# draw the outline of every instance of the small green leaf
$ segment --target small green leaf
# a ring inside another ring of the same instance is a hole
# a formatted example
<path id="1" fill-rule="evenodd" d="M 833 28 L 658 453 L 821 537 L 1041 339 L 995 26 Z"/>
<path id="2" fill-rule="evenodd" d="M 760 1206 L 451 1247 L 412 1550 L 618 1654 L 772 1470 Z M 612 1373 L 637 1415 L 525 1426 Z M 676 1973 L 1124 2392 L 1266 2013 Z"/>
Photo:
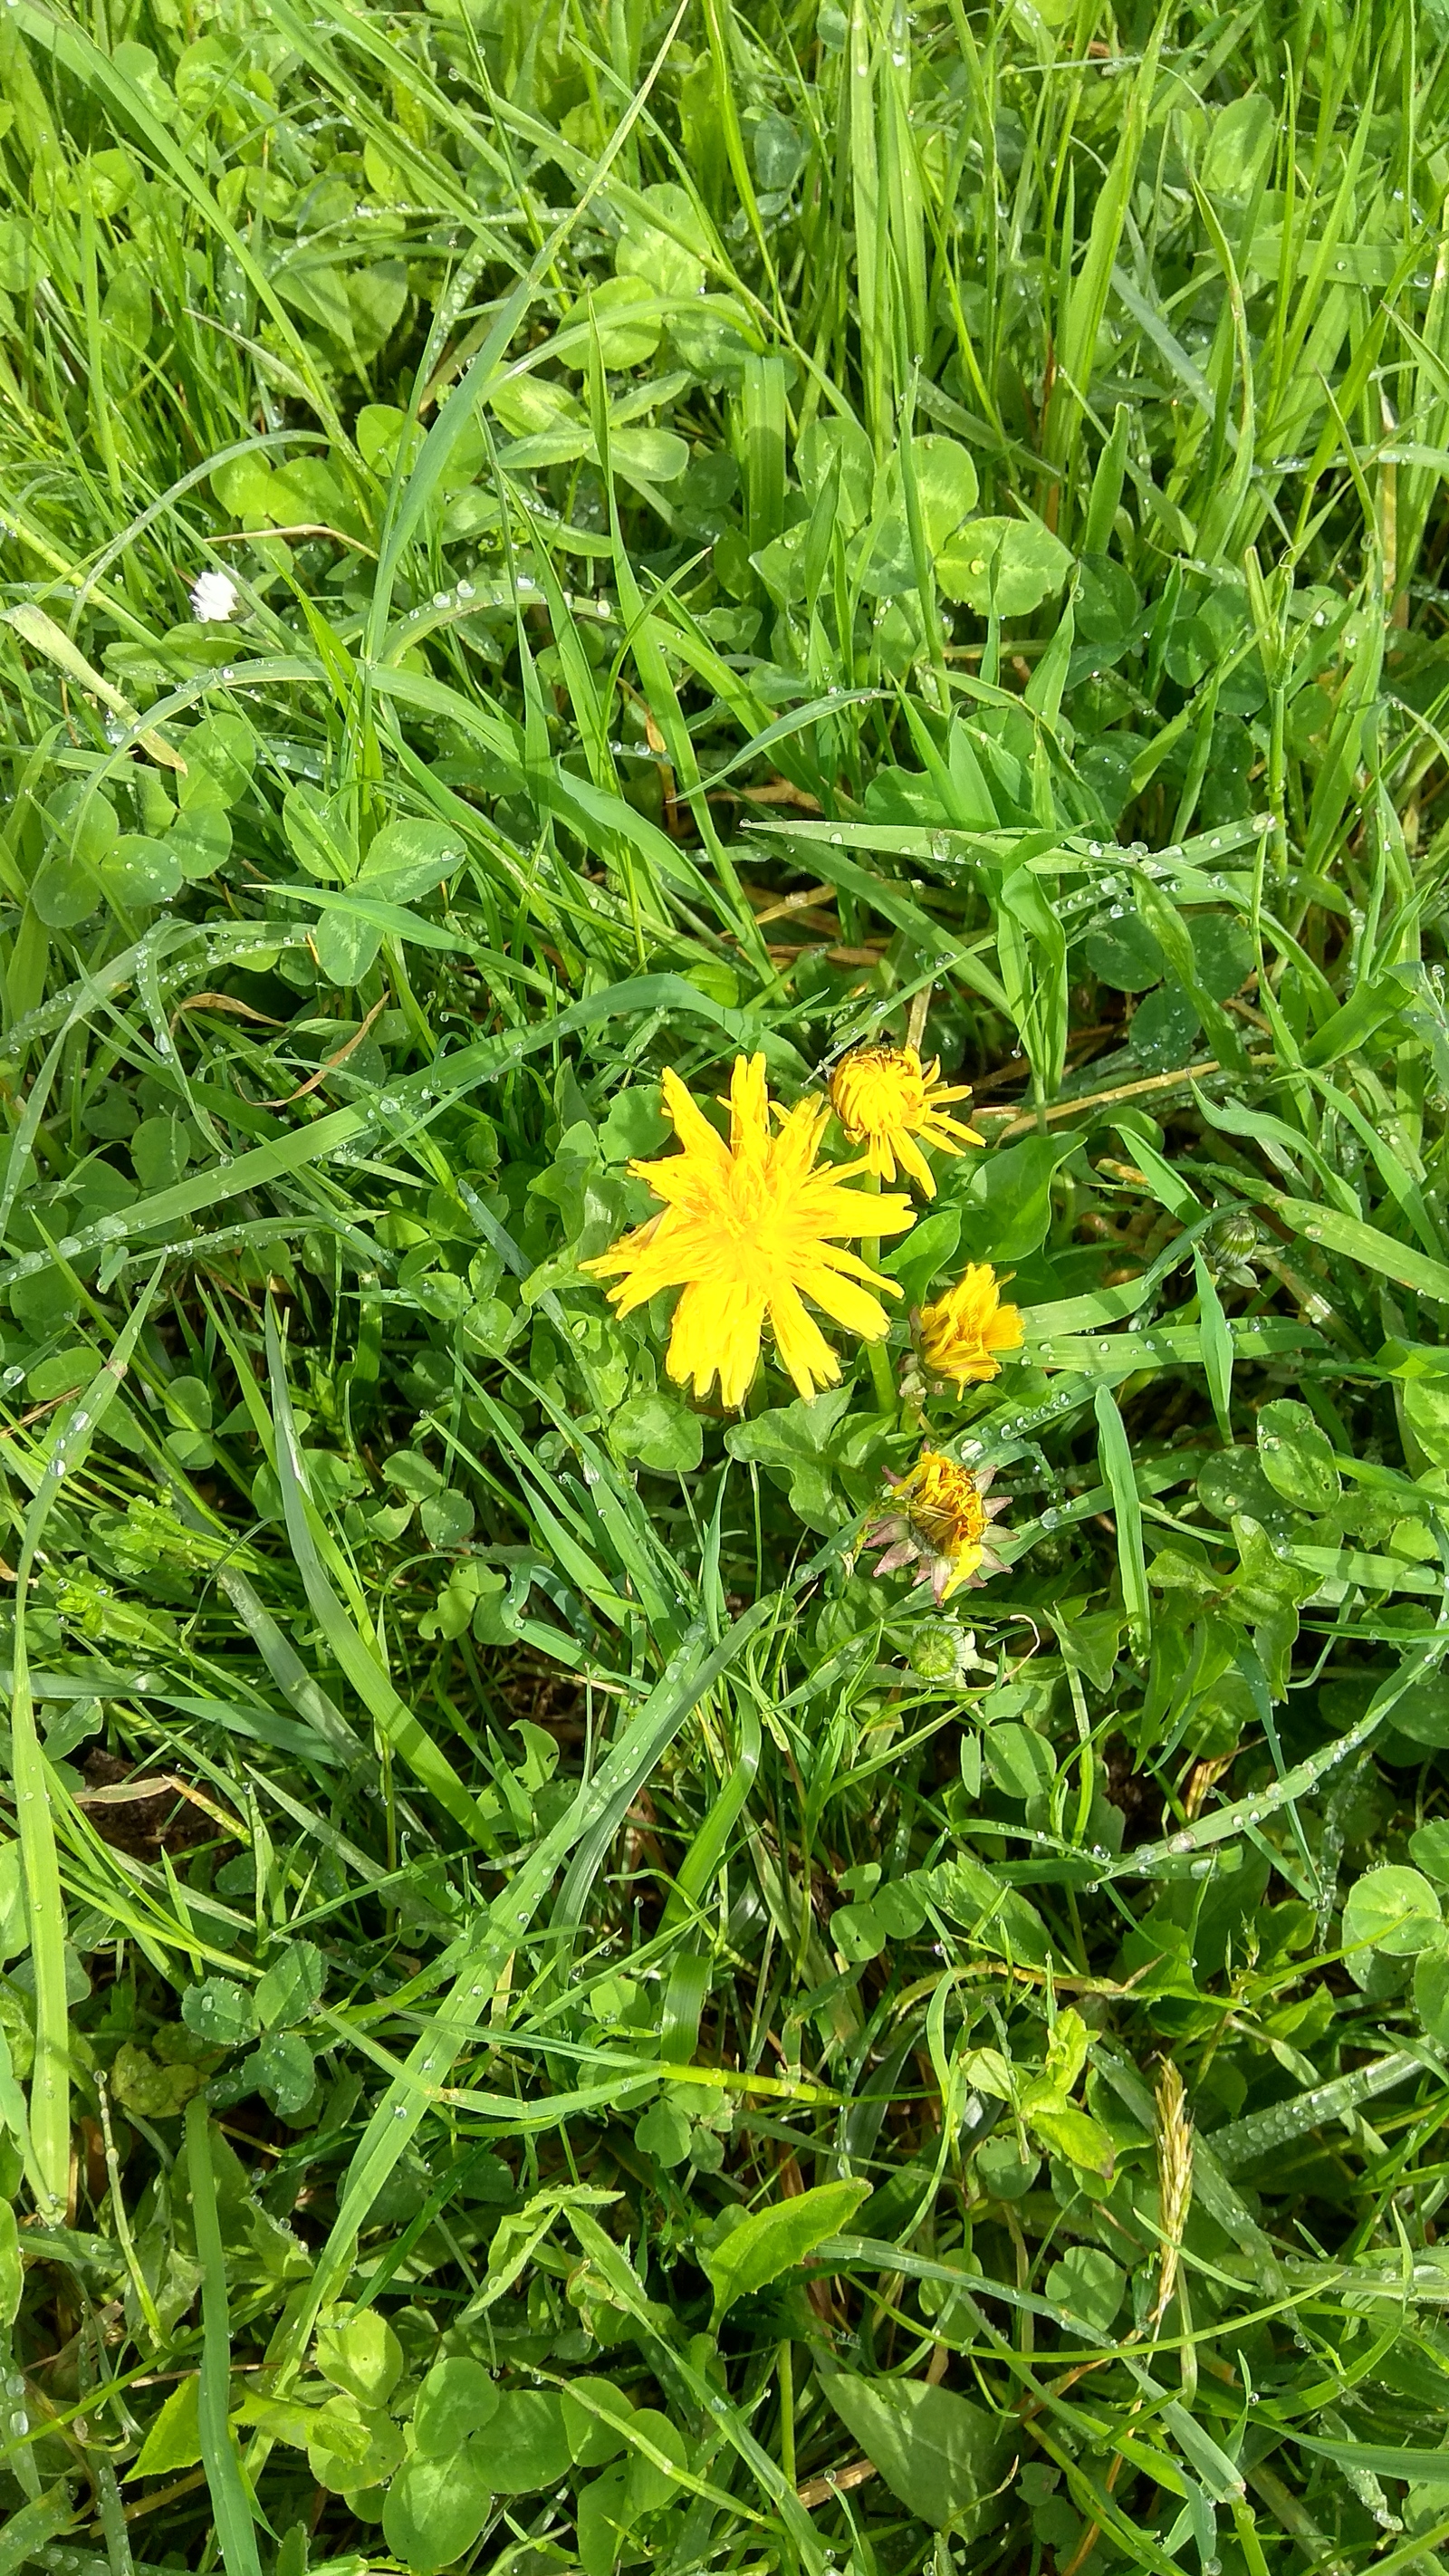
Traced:
<path id="1" fill-rule="evenodd" d="M 1105 2337 L 1119 2312 L 1126 2288 L 1126 2274 L 1102 2249 L 1077 2244 L 1047 2270 L 1045 2286 L 1048 2298 L 1083 2323 L 1093 2335 Z"/>
<path id="2" fill-rule="evenodd" d="M 938 557 L 935 574 L 946 597 L 966 603 L 980 615 L 1025 616 L 1063 588 L 1073 561 L 1066 548 L 1040 522 L 1011 518 L 987 517 L 967 523 Z"/>
<path id="3" fill-rule="evenodd" d="M 1024 2113 L 1032 2130 L 1049 2152 L 1106 2180 L 1113 2174 L 1115 2153 L 1111 2136 L 1095 2119 L 1069 2103 L 1027 2106 Z"/>
<path id="4" fill-rule="evenodd" d="M 163 1389 L 163 1402 L 168 1419 L 178 1427 L 204 1432 L 212 1427 L 213 1411 L 211 1390 L 203 1380 L 191 1375 L 184 1375 L 169 1381 Z"/>
<path id="5" fill-rule="evenodd" d="M 258 2028 L 257 2010 L 250 1991 L 225 1977 L 212 1977 L 186 1990 L 181 1999 L 181 2017 L 187 2028 L 212 2047 L 231 2048 L 254 2039 Z"/>
<path id="6" fill-rule="evenodd" d="M 1321 1514 L 1339 1500 L 1342 1488 L 1332 1444 L 1307 1406 L 1291 1399 L 1278 1399 L 1263 1406 L 1257 1420 L 1257 1445 L 1263 1471 L 1274 1490 L 1298 1509 Z"/>
<path id="7" fill-rule="evenodd" d="M 1395 1701 L 1389 1722 L 1394 1733 L 1430 1750 L 1449 1750 L 1449 1675 L 1440 1670 L 1419 1676 Z M 1426 1836 L 1446 1831 L 1442 1824 L 1427 1827 L 1411 1839 L 1410 1850 L 1416 1862 L 1421 1858 L 1415 1846 Z M 1446 1873 L 1424 1861 L 1420 1863 L 1435 1878 L 1445 1878 Z"/>
<path id="8" fill-rule="evenodd" d="M 944 1186 L 961 1191 L 961 1231 L 970 1259 L 1002 1265 L 1024 1260 L 1043 1245 L 1051 1225 L 1053 1181 L 1058 1170 L 1073 1150 L 1070 1141 L 1039 1134 L 953 1167 L 952 1180 Z"/>
<path id="9" fill-rule="evenodd" d="M 1413 1956 L 1435 1942 L 1441 1920 L 1440 1899 L 1428 1879 L 1415 1869 L 1394 1865 L 1385 1865 L 1371 1870 L 1355 1882 L 1344 1905 L 1342 1938 L 1345 1951 L 1360 1949 L 1366 1944 L 1391 1957 Z"/>
<path id="10" fill-rule="evenodd" d="M 1167 963 L 1151 930 L 1135 911 L 1128 912 L 1119 905 L 1095 923 L 1082 944 L 1086 963 L 1098 981 L 1114 991 L 1140 993 L 1163 981 Z"/>
<path id="11" fill-rule="evenodd" d="M 1413 1989 L 1414 2004 L 1427 2035 L 1439 2047 L 1449 2046 L 1449 1951 L 1441 1947 L 1425 1948 L 1418 1958 L 1414 1972 Z"/>
<path id="12" fill-rule="evenodd" d="M 481 2363 L 460 2355 L 436 2363 L 423 2380 L 412 2419 L 416 2451 L 427 2456 L 451 2456 L 470 2436 L 483 2430 L 497 2412 L 500 2394 L 496 2381 Z"/>
<path id="13" fill-rule="evenodd" d="M 612 1415 L 608 1424 L 609 1445 L 620 1459 L 635 1459 L 649 1471 L 682 1476 L 694 1473 L 703 1457 L 703 1427 L 699 1417 L 681 1402 L 652 1392 L 627 1399 Z"/>
<path id="14" fill-rule="evenodd" d="M 228 859 L 232 844 L 231 826 L 225 807 L 219 804 L 195 802 L 182 805 L 161 846 L 186 882 L 200 882 L 214 874 Z M 150 900 L 166 899 L 155 895 Z"/>
<path id="15" fill-rule="evenodd" d="M 691 2135 L 689 2121 L 666 2097 L 653 2105 L 635 2125 L 634 2139 L 641 2152 L 652 2157 L 666 2170 L 685 2162 L 688 2155 Z"/>
<path id="16" fill-rule="evenodd" d="M 921 2381 L 876 2380 L 838 2371 L 822 2378 L 823 2393 L 906 2510 L 937 2529 L 955 2525 L 968 2537 L 976 2526 L 976 2516 L 999 2476 L 1005 2446 L 999 2426 L 985 2411 L 950 2390 Z"/>
<path id="17" fill-rule="evenodd" d="M 143 1120 L 132 1132 L 128 1148 L 137 1179 L 146 1192 L 164 1191 L 179 1181 L 192 1157 L 193 1137 L 189 1127 L 173 1116 L 154 1116 Z"/>
<path id="18" fill-rule="evenodd" d="M 325 911 L 311 936 L 320 971 L 329 983 L 341 989 L 353 989 L 369 971 L 381 947 L 382 930 L 362 915 L 337 909 Z"/>
<path id="19" fill-rule="evenodd" d="M 122 2107 L 152 2120 L 178 2116 L 203 2080 L 198 2068 L 188 2063 L 160 2064 L 150 2053 L 129 2040 L 123 2042 L 112 2065 L 111 2089 Z"/>
<path id="20" fill-rule="evenodd" d="M 109 898 L 124 908 L 166 904 L 173 900 L 180 890 L 184 876 L 181 851 L 169 834 L 164 841 L 141 834 L 121 835 L 98 870 L 100 882 Z"/>
<path id="21" fill-rule="evenodd" d="M 169 2475 L 196 2465 L 202 2458 L 199 2418 L 199 2374 L 188 2375 L 170 2392 L 150 2426 L 138 2457 L 125 2473 L 127 2479 Z"/>
<path id="22" fill-rule="evenodd" d="M 326 1982 L 326 1963 L 320 1950 L 311 1942 L 291 1942 L 267 1970 L 256 1989 L 256 2010 L 264 2030 L 287 2029 L 311 2017 L 320 2001 Z"/>
<path id="23" fill-rule="evenodd" d="M 611 371 L 639 366 L 655 353 L 664 324 L 657 310 L 658 289 L 643 278 L 624 275 L 605 280 L 570 308 L 560 329 L 571 334 L 571 345 L 559 352 L 560 362 L 576 372 L 588 369 L 590 342 L 596 331 L 602 365 Z"/>
<path id="24" fill-rule="evenodd" d="M 420 1452 L 405 1448 L 398 1448 L 386 1460 L 385 1472 L 387 1481 L 416 1500 L 443 1491 L 443 1480 L 440 1470 Z"/>
<path id="25" fill-rule="evenodd" d="M 463 1546 L 473 1530 L 475 1519 L 474 1506 L 468 1497 L 455 1489 L 447 1489 L 442 1492 L 428 1495 L 422 1502 L 419 1516 L 424 1533 L 434 1547 L 451 1549 Z"/>
<path id="26" fill-rule="evenodd" d="M 182 809 L 204 802 L 230 808 L 245 794 L 255 763 L 257 743 L 250 724 L 232 709 L 220 708 L 210 713 L 185 739 L 186 776 L 179 781 L 179 798 Z"/>
<path id="27" fill-rule="evenodd" d="M 870 1899 L 845 1905 L 835 1910 L 830 1919 L 830 1938 L 836 1949 L 848 1965 L 862 1965 L 881 1955 L 887 1946 L 889 1936 L 884 1922 L 875 1904 Z"/>
<path id="28" fill-rule="evenodd" d="M 1056 1775 L 1056 1762 L 1050 1744 L 1033 1730 L 1013 1721 L 1006 1721 L 988 1728 L 983 1737 L 983 1752 L 987 1767 L 998 1788 L 1009 1798 L 1020 1802 L 1049 1791 Z"/>
<path id="29" fill-rule="evenodd" d="M 405 2358 L 394 2331 L 376 2311 L 369 2308 L 320 2329 L 316 2339 L 316 2362 L 320 2373 L 334 2385 L 367 2407 L 384 2406 L 402 2373 Z"/>
<path id="30" fill-rule="evenodd" d="M 870 2192 L 869 2183 L 838 2180 L 753 2212 L 704 2259 L 713 2290 L 715 2326 L 737 2300 L 760 2290 L 803 2261 L 816 2245 L 845 2229 Z"/>
<path id="31" fill-rule="evenodd" d="M 453 2564 L 474 2546 L 487 2520 L 493 2499 L 481 2443 L 468 2445 L 444 2458 L 419 2453 L 406 2462 L 385 2495 L 382 2531 L 390 2551 L 416 2576 L 431 2576 L 431 2571 Z"/>
<path id="32" fill-rule="evenodd" d="M 576 2508 L 577 2551 L 585 2576 L 611 2576 L 625 2545 L 630 2519 L 626 2467 L 621 2464 L 607 2468 L 580 2491 Z"/>
<path id="33" fill-rule="evenodd" d="M 642 2515 L 660 2510 L 681 2495 L 680 2485 L 666 2471 L 631 2444 L 626 2479 L 626 2495 L 632 2513 Z M 630 2418 L 631 2433 L 643 2439 L 681 2470 L 689 2467 L 689 2446 L 683 2433 L 660 2411 L 643 2407 Z"/>
<path id="34" fill-rule="evenodd" d="M 968 449 L 947 436 L 927 435 L 912 441 L 912 461 L 927 544 L 933 556 L 939 554 L 975 505 L 979 491 L 975 466 Z"/>
<path id="35" fill-rule="evenodd" d="M 308 2452 L 308 2464 L 319 2483 L 335 2493 L 348 2494 L 371 2487 L 393 2476 L 402 2464 L 405 2446 L 401 2429 L 382 2409 L 360 2407 L 354 2398 L 342 2394 L 316 2411 Z"/>
<path id="36" fill-rule="evenodd" d="M 671 1123 L 662 1107 L 656 1086 L 635 1085 L 621 1091 L 614 1100 L 599 1132 L 599 1149 L 607 1163 L 613 1164 L 656 1156 L 673 1132 Z"/>
<path id="37" fill-rule="evenodd" d="M 504 2392 L 479 2441 L 493 2490 L 505 2494 L 527 2493 L 556 2485 L 566 2474 L 572 2457 L 560 2399 L 554 2392 L 511 2390 Z"/>
<path id="38" fill-rule="evenodd" d="M 254 2088 L 262 2091 L 282 2118 L 292 2118 L 306 2109 L 316 2089 L 315 2060 L 305 2041 L 296 2032 L 277 2032 L 266 2035 L 238 2072 Z"/>
<path id="39" fill-rule="evenodd" d="M 633 2416 L 633 2400 L 611 2380 L 588 2377 L 572 2381 L 562 2392 L 564 2424 L 574 2465 L 584 2468 L 598 2467 L 619 2456 L 627 2447 L 626 2435 L 618 2427 Z"/>
<path id="40" fill-rule="evenodd" d="M 960 1852 L 926 1874 L 932 1899 L 949 1919 L 964 1926 L 970 1936 L 998 1956 L 1009 1956 L 1043 1966 L 1051 1952 L 1045 1925 L 1030 1902 L 1012 1887 L 999 1883 L 985 1864 L 967 1852 Z"/>
<path id="41" fill-rule="evenodd" d="M 1449 1886 L 1449 1820 L 1439 1819 L 1420 1827 L 1410 1838 L 1409 1847 L 1411 1858 L 1418 1867 L 1441 1886 Z M 1394 1707 L 1393 1722 L 1398 1727 L 1403 1703 L 1401 1699 Z"/>
<path id="42" fill-rule="evenodd" d="M 401 817 L 382 827 L 371 842 L 356 881 L 358 890 L 396 904 L 409 904 L 430 892 L 465 863 L 465 852 L 458 830 L 432 821 Z"/>

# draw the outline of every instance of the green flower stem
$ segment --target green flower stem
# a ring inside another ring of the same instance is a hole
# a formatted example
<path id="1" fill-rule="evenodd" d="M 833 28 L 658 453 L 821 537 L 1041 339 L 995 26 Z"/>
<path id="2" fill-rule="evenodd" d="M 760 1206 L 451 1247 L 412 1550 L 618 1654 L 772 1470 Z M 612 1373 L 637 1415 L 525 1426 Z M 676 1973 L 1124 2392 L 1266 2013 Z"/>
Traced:
<path id="1" fill-rule="evenodd" d="M 897 1407 L 897 1390 L 885 1340 L 874 1340 L 866 1344 L 872 1383 L 878 1409 L 884 1414 L 893 1414 Z M 862 1242 L 862 1257 L 871 1268 L 879 1270 L 881 1251 L 880 1238 L 869 1238 Z M 866 1191 L 879 1196 L 881 1189 L 879 1174 L 867 1171 L 862 1184 Z"/>
<path id="2" fill-rule="evenodd" d="M 874 1392 L 880 1412 L 889 1414 L 895 1412 L 897 1400 L 895 1382 L 885 1342 L 877 1340 L 866 1345 Z"/>

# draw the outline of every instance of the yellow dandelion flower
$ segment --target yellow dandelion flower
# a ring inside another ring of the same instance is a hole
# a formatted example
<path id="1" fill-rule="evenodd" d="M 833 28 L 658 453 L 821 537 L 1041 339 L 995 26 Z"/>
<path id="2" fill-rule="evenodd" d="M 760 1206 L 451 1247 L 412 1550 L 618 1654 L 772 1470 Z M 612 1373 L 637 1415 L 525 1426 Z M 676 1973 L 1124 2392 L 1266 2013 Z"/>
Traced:
<path id="1" fill-rule="evenodd" d="M 918 1563 L 917 1583 L 929 1582 L 938 1604 L 961 1586 L 981 1586 L 989 1574 L 1003 1570 L 1002 1562 L 986 1543 L 993 1519 L 1006 1508 L 1005 1501 L 987 1502 L 984 1498 L 995 1470 L 975 1475 L 940 1452 L 926 1447 L 903 1477 L 886 1476 L 893 1489 L 890 1508 L 866 1530 L 866 1545 L 884 1547 L 873 1572 L 881 1576 Z"/>
<path id="2" fill-rule="evenodd" d="M 622 1316 L 665 1289 L 680 1287 L 667 1356 L 669 1375 L 703 1397 L 718 1376 L 721 1402 L 729 1410 L 741 1406 L 758 1366 L 763 1326 L 768 1316 L 779 1358 L 803 1398 L 840 1379 L 840 1363 L 804 1303 L 806 1296 L 834 1320 L 866 1340 L 884 1337 L 889 1318 L 871 1289 L 900 1294 L 897 1287 L 831 1238 L 901 1233 L 915 1221 L 908 1198 L 876 1196 L 842 1186 L 864 1163 L 814 1169 L 829 1110 L 823 1102 L 802 1102 L 786 1112 L 769 1101 L 763 1055 L 736 1059 L 730 1087 L 729 1143 L 718 1135 L 678 1076 L 665 1070 L 662 1095 L 682 1150 L 662 1160 L 629 1165 L 666 1204 L 661 1212 L 582 1268 L 621 1281 L 607 1293 Z"/>
<path id="3" fill-rule="evenodd" d="M 1016 1306 L 1002 1303 L 997 1275 L 989 1264 L 970 1264 L 943 1297 L 918 1309 L 912 1321 L 921 1361 L 929 1376 L 954 1384 L 959 1395 L 971 1383 L 987 1382 L 1000 1373 L 1000 1356 L 1020 1350 L 1024 1337 L 1022 1317 Z"/>
<path id="4" fill-rule="evenodd" d="M 829 1083 L 830 1101 L 851 1143 L 865 1144 L 867 1169 L 884 1181 L 895 1181 L 897 1161 L 928 1197 L 935 1196 L 935 1181 L 929 1164 L 916 1141 L 918 1137 L 946 1152 L 957 1155 L 965 1144 L 983 1144 L 983 1137 L 948 1113 L 946 1104 L 970 1098 L 968 1087 L 941 1082 L 939 1059 L 924 1067 L 916 1047 L 863 1046 L 846 1055 L 834 1070 Z"/>

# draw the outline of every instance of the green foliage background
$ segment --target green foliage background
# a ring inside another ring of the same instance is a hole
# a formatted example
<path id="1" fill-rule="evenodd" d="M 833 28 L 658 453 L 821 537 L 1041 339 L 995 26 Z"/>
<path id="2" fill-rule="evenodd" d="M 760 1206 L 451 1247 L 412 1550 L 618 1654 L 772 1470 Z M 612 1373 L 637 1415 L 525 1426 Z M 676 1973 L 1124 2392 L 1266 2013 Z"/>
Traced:
<path id="1" fill-rule="evenodd" d="M 275 0 L 9 0 L 0 17 L 0 568 L 4 1632 L 11 1788 L 0 1839 L 0 2571 L 564 2569 L 1247 2575 L 1431 2567 L 1449 2534 L 1442 2123 L 1449 2092 L 1445 869 L 1449 99 L 1443 8 L 891 4 Z M 907 1332 L 807 1407 L 769 1365 L 741 1421 L 685 1402 L 663 1373 L 663 1316 L 616 1322 L 577 1266 L 648 1208 L 628 1161 L 661 1145 L 660 1067 L 716 1094 L 743 1049 L 792 1100 L 852 1041 L 904 1037 L 919 1021 L 990 1136 L 887 1259 L 911 1300 L 978 1259 L 1015 1273 L 1023 1358 L 926 1425 L 1010 1492 L 1008 1573 L 947 1607 L 855 1568 L 860 1525 L 919 1438 L 892 1394 Z M 230 622 L 191 615 L 203 571 L 236 585 Z"/>

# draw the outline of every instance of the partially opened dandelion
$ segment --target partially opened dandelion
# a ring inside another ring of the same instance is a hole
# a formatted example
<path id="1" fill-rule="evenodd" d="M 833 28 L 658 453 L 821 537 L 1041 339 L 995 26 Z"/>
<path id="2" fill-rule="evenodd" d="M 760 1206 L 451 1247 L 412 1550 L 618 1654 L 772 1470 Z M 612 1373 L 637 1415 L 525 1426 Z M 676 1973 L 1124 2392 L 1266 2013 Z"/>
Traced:
<path id="1" fill-rule="evenodd" d="M 998 1276 L 990 1264 L 969 1264 L 958 1281 L 938 1299 L 912 1313 L 913 1336 L 926 1376 L 953 1386 L 960 1395 L 969 1384 L 989 1382 L 999 1374 L 1002 1357 L 1020 1350 L 1025 1335 L 1020 1310 L 1001 1300 Z"/>
<path id="2" fill-rule="evenodd" d="M 733 1410 L 742 1404 L 758 1367 L 764 1323 L 769 1320 L 779 1358 L 803 1398 L 840 1379 L 840 1362 L 804 1303 L 806 1297 L 834 1321 L 867 1341 L 884 1337 L 890 1321 L 875 1292 L 901 1293 L 838 1239 L 898 1234 L 915 1221 L 909 1199 L 870 1194 L 843 1185 L 865 1168 L 863 1162 L 816 1169 L 816 1159 L 829 1112 L 825 1103 L 805 1101 L 786 1111 L 768 1097 L 763 1056 L 736 1059 L 730 1086 L 728 1143 L 717 1133 L 683 1082 L 666 1069 L 662 1097 L 682 1149 L 671 1157 L 629 1165 L 665 1203 L 663 1210 L 582 1268 L 621 1282 L 607 1293 L 622 1316 L 663 1290 L 679 1288 L 667 1356 L 668 1374 L 703 1398 L 717 1377 L 722 1404 Z"/>
<path id="3" fill-rule="evenodd" d="M 950 1113 L 949 1104 L 970 1098 L 968 1087 L 941 1082 L 938 1058 L 925 1067 L 915 1046 L 863 1046 L 850 1051 L 833 1070 L 829 1086 L 830 1101 L 850 1142 L 865 1145 L 867 1168 L 882 1181 L 894 1182 L 899 1164 L 929 1198 L 936 1194 L 935 1177 L 917 1139 L 955 1156 L 968 1144 L 981 1145 L 985 1139 Z"/>
<path id="4" fill-rule="evenodd" d="M 979 1587 L 990 1574 L 1004 1570 L 1002 1561 L 986 1543 L 992 1522 L 1006 1507 L 1005 1498 L 989 1503 L 984 1498 L 995 1471 L 988 1469 L 976 1475 L 941 1452 L 925 1447 L 909 1470 L 899 1478 L 886 1473 L 892 1492 L 889 1508 L 867 1527 L 865 1545 L 884 1549 L 873 1570 L 878 1577 L 917 1563 L 916 1583 L 929 1583 L 939 1604 L 961 1586 Z"/>

